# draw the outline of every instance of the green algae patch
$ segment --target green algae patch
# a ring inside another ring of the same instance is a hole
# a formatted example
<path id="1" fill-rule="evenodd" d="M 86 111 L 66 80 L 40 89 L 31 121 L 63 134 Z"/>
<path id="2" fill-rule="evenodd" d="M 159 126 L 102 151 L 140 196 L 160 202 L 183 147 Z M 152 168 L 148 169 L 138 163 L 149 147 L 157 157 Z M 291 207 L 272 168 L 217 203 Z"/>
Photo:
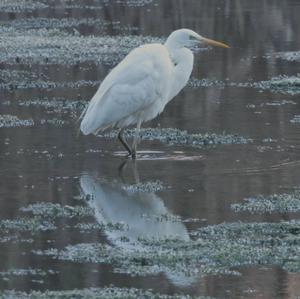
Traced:
<path id="1" fill-rule="evenodd" d="M 43 18 L 37 17 L 39 18 L 32 18 L 18 19 L 7 22 L 2 22 L 1 25 L 4 26 L 13 27 L 16 29 L 44 29 L 42 28 L 50 29 L 71 28 L 78 27 L 83 25 L 87 26 L 91 26 L 104 29 L 103 28 L 107 26 L 112 25 L 112 22 L 106 21 L 99 18 L 60 18 L 62 19 L 54 18 Z M 121 22 L 115 22 L 118 24 Z"/>
<path id="2" fill-rule="evenodd" d="M 300 94 L 300 76 L 287 76 L 283 75 L 281 76 L 275 77 L 268 81 L 263 81 L 255 83 L 254 86 L 262 90 L 269 90 L 273 92 L 295 95 Z"/>
<path id="3" fill-rule="evenodd" d="M 94 214 L 93 210 L 91 208 L 84 206 L 62 206 L 62 205 L 49 202 L 41 202 L 33 204 L 20 208 L 20 211 L 25 212 L 29 212 L 36 216 L 51 217 L 55 218 L 58 217 L 63 217 L 72 218 L 76 217 L 81 218 L 91 216 L 95 215 Z"/>
<path id="4" fill-rule="evenodd" d="M 218 80 L 210 79 L 206 78 L 200 79 L 193 77 L 188 81 L 188 86 L 192 88 L 207 87 L 215 87 L 220 88 L 222 89 L 226 87 L 226 82 Z"/>
<path id="5" fill-rule="evenodd" d="M 82 223 L 78 223 L 73 226 L 76 229 L 80 229 L 78 230 L 82 233 L 91 233 L 96 230 L 103 231 L 107 231 L 124 230 L 125 225 L 124 224 L 124 223 Z"/>
<path id="6" fill-rule="evenodd" d="M 94 210 L 90 207 L 78 205 L 76 206 L 69 206 L 67 205 L 63 206 L 59 204 L 48 202 L 38 202 L 38 203 L 27 205 L 29 206 L 20 208 L 20 211 L 24 213 L 30 213 L 37 217 L 41 217 L 50 219 L 53 221 L 59 218 L 63 217 L 63 218 L 80 220 L 84 218 L 93 217 L 94 215 Z M 87 222 L 78 222 L 71 225 L 66 225 L 65 228 L 71 228 L 78 229 L 82 233 L 90 233 L 96 230 L 99 231 L 111 231 L 120 230 L 120 231 L 125 229 L 124 223 L 113 223 L 109 222 L 105 223 Z"/>
<path id="7" fill-rule="evenodd" d="M 58 82 L 49 80 L 49 78 L 44 74 L 36 74 L 38 73 L 22 70 L 13 70 L 7 69 L 5 70 L 0 70 L 0 89 L 5 90 L 9 90 L 9 91 L 13 90 L 26 89 L 43 89 L 50 90 L 58 88 L 70 88 L 74 89 L 84 87 L 94 87 L 100 85 L 101 81 L 86 80 L 70 81 Z"/>
<path id="8" fill-rule="evenodd" d="M 227 144 L 246 144 L 252 142 L 252 140 L 233 134 L 223 134 L 207 133 L 203 134 L 199 133 L 195 134 L 191 134 L 186 131 L 181 130 L 172 128 L 143 128 L 140 132 L 140 138 L 143 140 L 157 140 L 163 143 L 171 145 L 185 145 L 198 147 L 210 145 Z M 107 133 L 101 133 L 97 136 L 101 137 L 112 138 L 117 138 L 118 131 L 114 130 Z M 135 137 L 135 129 L 127 129 L 124 134 L 128 138 Z"/>
<path id="9" fill-rule="evenodd" d="M 86 26 L 96 28 L 99 32 L 103 33 L 103 31 L 109 28 L 116 30 L 121 33 L 126 33 L 140 30 L 137 26 L 125 25 L 118 21 L 109 21 L 99 18 L 90 18 L 92 17 L 84 18 L 72 18 L 74 17 L 66 18 L 49 18 L 37 17 L 35 18 L 31 17 L 29 18 L 18 19 L 7 21 L 1 22 L 0 25 L 8 27 L 12 27 L 19 30 L 42 29 L 56 29 L 75 30 L 80 30 L 82 26 Z M 77 5 L 71 6 L 66 3 L 65 8 L 81 8 Z M 93 7 L 96 9 L 102 7 L 92 6 L 85 6 L 84 9 L 93 9 Z"/>
<path id="10" fill-rule="evenodd" d="M 0 236 L 0 244 L 3 243 L 9 243 L 7 242 L 14 243 L 32 243 L 35 241 L 31 238 L 24 238 L 20 237 L 20 235 L 15 234 L 13 235 L 12 234 L 8 235 Z"/>
<path id="11" fill-rule="evenodd" d="M 6 128 L 25 127 L 30 127 L 34 126 L 34 121 L 31 119 L 21 119 L 14 115 L 6 114 L 0 114 L 0 128 Z"/>
<path id="12" fill-rule="evenodd" d="M 135 192 L 144 193 L 149 193 L 161 191 L 166 189 L 166 188 L 161 181 L 157 180 L 156 181 L 138 182 L 140 183 L 132 184 L 122 184 L 120 188 L 130 193 L 137 193 Z"/>
<path id="13" fill-rule="evenodd" d="M 274 194 L 267 196 L 260 195 L 256 197 L 246 198 L 243 203 L 237 203 L 231 205 L 231 209 L 237 212 L 249 212 L 253 214 L 257 214 L 272 213 L 276 212 L 281 213 L 291 213 L 291 212 L 295 213 L 300 211 L 300 189 L 297 189 L 292 192 L 279 194 Z"/>
<path id="14" fill-rule="evenodd" d="M 198 230 L 195 235 L 205 241 L 209 241 L 215 243 L 216 247 L 208 257 L 216 267 L 237 267 L 251 265 L 274 265 L 279 266 L 290 272 L 300 272 L 300 222 L 293 220 L 292 221 L 273 223 L 245 223 L 241 222 L 235 223 L 224 223 L 219 225 L 209 226 Z"/>
<path id="15" fill-rule="evenodd" d="M 49 274 L 56 274 L 57 272 L 53 270 L 46 270 L 29 268 L 25 269 L 15 269 L 11 268 L 6 271 L 1 271 L 0 273 L 0 277 L 4 280 L 9 280 L 13 278 L 25 276 L 35 276 L 44 277 L 48 275 Z"/>
<path id="16" fill-rule="evenodd" d="M 0 54 L 0 60 L 4 63 L 15 65 L 16 64 L 48 64 L 71 65 L 76 65 L 80 63 L 89 62 L 99 64 L 113 65 L 119 62 L 131 50 L 143 44 L 163 41 L 159 38 L 148 36 L 125 35 L 119 36 L 86 36 L 80 35 L 77 31 L 73 34 L 67 32 L 63 30 L 55 29 L 17 29 L 13 27 L 0 27 L 1 38 L 0 42 L 0 46 L 3 50 Z"/>
<path id="17" fill-rule="evenodd" d="M 294 118 L 289 121 L 294 124 L 299 124 L 300 122 L 300 115 L 296 115 L 293 117 Z"/>
<path id="18" fill-rule="evenodd" d="M 275 53 L 275 57 L 281 59 L 291 62 L 300 62 L 300 51 L 289 51 L 285 52 L 281 52 Z M 267 58 L 274 56 L 272 55 L 268 55 Z"/>
<path id="19" fill-rule="evenodd" d="M 77 289 L 73 290 L 51 291 L 48 290 L 44 292 L 38 291 L 31 291 L 30 293 L 20 292 L 21 291 L 8 290 L 0 292 L 0 298 L 21 299 L 55 299 L 72 299 L 74 298 L 89 299 L 151 299 L 212 299 L 214 298 L 199 296 L 195 297 L 187 295 L 177 295 L 175 294 L 171 295 L 167 295 L 155 293 L 151 290 L 144 290 L 131 288 L 104 287 L 106 288 L 99 288 Z"/>
<path id="20" fill-rule="evenodd" d="M 11 233 L 12 231 L 19 232 L 29 232 L 33 234 L 39 232 L 55 230 L 57 228 L 56 227 L 52 221 L 46 220 L 41 217 L 37 216 L 38 217 L 24 218 L 10 219 L 6 219 L 0 220 L 0 232 L 3 233 Z"/>
<path id="21" fill-rule="evenodd" d="M 17 102 L 17 105 L 21 107 L 35 107 L 40 108 L 40 107 L 46 110 L 48 114 L 54 113 L 59 114 L 63 114 L 72 113 L 83 110 L 86 104 L 86 101 L 80 100 L 68 100 L 64 98 L 49 98 L 45 97 L 43 98 L 37 98 L 29 100 L 21 100 Z"/>
<path id="22" fill-rule="evenodd" d="M 278 93 L 290 95 L 295 95 L 300 94 L 300 75 L 293 76 L 279 75 L 281 76 L 274 77 L 269 80 L 254 82 L 249 81 L 247 82 L 234 82 L 227 80 L 223 81 L 205 78 L 203 79 L 191 78 L 188 83 L 188 86 L 192 88 L 211 87 L 218 88 L 222 89 L 226 87 L 247 88 L 253 88 L 257 89 L 261 91 L 270 91 L 274 93 Z"/>
<path id="23" fill-rule="evenodd" d="M 38 1 L 26 0 L 1 0 L 0 3 L 0 11 L 2 12 L 11 13 L 30 12 L 31 12 L 38 9 L 44 9 L 49 7 L 44 3 Z"/>
<path id="24" fill-rule="evenodd" d="M 163 272 L 172 276 L 189 277 L 224 274 L 239 275 L 237 267 L 257 265 L 272 265 L 280 266 L 284 269 L 291 272 L 300 272 L 300 221 L 295 221 L 275 223 L 225 223 L 201 228 L 193 233 L 194 240 L 187 241 L 176 239 L 140 239 L 133 241 L 126 238 L 120 238 L 117 246 L 98 243 L 85 243 L 70 245 L 61 250 L 54 248 L 33 251 L 36 255 L 48 256 L 60 260 L 81 263 L 103 263 L 113 265 L 115 272 L 141 276 L 150 274 L 154 275 Z"/>

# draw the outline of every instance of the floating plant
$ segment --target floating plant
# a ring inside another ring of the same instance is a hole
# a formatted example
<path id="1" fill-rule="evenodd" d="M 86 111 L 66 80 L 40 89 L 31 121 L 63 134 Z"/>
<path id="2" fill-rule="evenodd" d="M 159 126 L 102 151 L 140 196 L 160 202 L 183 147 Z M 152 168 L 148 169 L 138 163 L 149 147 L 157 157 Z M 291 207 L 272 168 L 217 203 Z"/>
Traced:
<path id="1" fill-rule="evenodd" d="M 214 299 L 211 297 L 199 296 L 195 297 L 181 294 L 179 295 L 174 294 L 170 295 L 155 293 L 151 290 L 145 290 L 130 288 L 104 287 L 106 288 L 98 288 L 76 289 L 72 290 L 50 291 L 48 290 L 44 292 L 40 291 L 32 291 L 28 293 L 19 291 L 9 290 L 4 291 L 0 292 L 0 298 L 2 299 L 6 298 L 13 299 L 71 299 L 77 298 L 84 299 L 146 299 L 207 299 Z"/>
<path id="2" fill-rule="evenodd" d="M 48 202 L 38 202 L 38 203 L 27 205 L 29 206 L 20 208 L 20 211 L 25 212 L 29 212 L 36 216 L 53 217 L 63 217 L 72 218 L 77 217 L 81 218 L 91 216 L 95 215 L 94 214 L 92 209 L 86 206 L 62 206 L 59 204 Z"/>
<path id="3" fill-rule="evenodd" d="M 155 140 L 172 145 L 186 145 L 198 147 L 201 146 L 223 144 L 245 144 L 253 141 L 252 140 L 237 135 L 231 134 L 217 134 L 213 133 L 211 134 L 207 133 L 203 134 L 198 133 L 194 134 L 191 134 L 186 131 L 182 131 L 178 129 L 170 128 L 143 128 L 140 132 L 141 139 L 146 140 Z M 111 131 L 107 133 L 101 133 L 97 136 L 101 137 L 116 138 L 118 133 L 117 131 Z M 127 138 L 133 137 L 135 133 L 135 129 L 129 129 L 124 131 Z"/>
<path id="4" fill-rule="evenodd" d="M 48 8 L 48 5 L 44 3 L 38 1 L 26 0 L 1 0 L 0 3 L 0 11 L 10 13 L 18 13 L 26 11 L 32 12 L 31 11 L 39 9 L 43 9 Z"/>
<path id="5" fill-rule="evenodd" d="M 161 39 L 149 36 L 136 36 L 132 35 L 114 36 L 83 36 L 79 34 L 73 34 L 57 29 L 30 29 L 26 30 L 20 29 L 16 29 L 12 27 L 0 27 L 1 38 L 0 41 L 0 46 L 3 50 L 0 54 L 0 61 L 12 64 L 49 64 L 72 65 L 85 62 L 92 62 L 98 64 L 115 64 L 121 60 L 130 50 L 142 44 L 162 41 Z"/>
<path id="6" fill-rule="evenodd" d="M 34 126 L 34 121 L 31 119 L 20 119 L 16 116 L 15 115 L 3 114 L 1 115 L 0 113 L 0 128 L 5 128 L 24 127 L 30 127 Z"/>
<path id="7" fill-rule="evenodd" d="M 85 243 L 69 245 L 63 249 L 52 248 L 45 250 L 34 250 L 33 253 L 65 261 L 70 261 L 80 263 L 104 263 L 114 265 L 114 272 L 125 273 L 132 275 L 142 275 L 157 274 L 161 272 L 182 277 L 190 277 L 202 275 L 223 274 L 240 275 L 235 269 L 240 266 L 259 265 L 277 265 L 290 272 L 300 272 L 300 257 L 299 253 L 300 235 L 300 221 L 290 221 L 277 223 L 226 223 L 204 227 L 199 229 L 193 233 L 195 240 L 186 241 L 177 239 L 140 239 L 129 247 L 130 240 L 120 238 L 120 242 L 124 242 L 124 246 L 114 246 L 98 243 Z M 134 248 L 129 250 L 125 248 Z"/>
<path id="8" fill-rule="evenodd" d="M 275 212 L 281 213 L 300 212 L 300 189 L 297 189 L 292 192 L 279 194 L 274 194 L 267 196 L 260 195 L 256 197 L 246 198 L 243 203 L 237 203 L 231 205 L 231 209 L 237 212 L 247 211 L 254 214 L 272 213 Z"/>
<path id="9" fill-rule="evenodd" d="M 43 219 L 43 218 L 38 216 L 36 217 L 26 218 L 8 219 L 4 219 L 0 220 L 0 232 L 4 233 L 13 232 L 11 231 L 20 232 L 26 232 L 35 233 L 43 231 L 55 230 L 57 228 L 56 227 L 52 221 Z"/>
<path id="10" fill-rule="evenodd" d="M 298 124 L 300 123 L 300 115 L 296 115 L 293 117 L 294 118 L 290 120 L 291 123 Z"/>

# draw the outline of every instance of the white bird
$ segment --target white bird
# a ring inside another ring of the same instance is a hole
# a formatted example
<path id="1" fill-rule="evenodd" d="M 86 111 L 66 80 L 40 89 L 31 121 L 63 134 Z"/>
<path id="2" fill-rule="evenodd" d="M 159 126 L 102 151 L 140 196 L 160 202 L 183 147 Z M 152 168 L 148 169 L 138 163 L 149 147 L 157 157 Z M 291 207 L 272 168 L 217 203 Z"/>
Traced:
<path id="1" fill-rule="evenodd" d="M 141 124 L 154 118 L 163 111 L 166 104 L 178 94 L 187 83 L 192 72 L 194 57 L 192 51 L 187 48 L 199 43 L 203 43 L 224 48 L 230 48 L 226 44 L 205 38 L 193 31 L 188 29 L 180 29 L 171 33 L 164 44 L 149 44 L 141 46 L 133 50 L 108 74 L 91 100 L 88 106 L 81 115 L 82 119 L 80 129 L 84 135 L 91 134 L 95 134 L 108 128 L 117 128 L 120 130 L 117 136 L 132 158 L 136 158 L 136 152 Z M 123 136 L 124 128 L 132 124 L 136 124 L 136 131 L 132 146 L 130 147 Z"/>

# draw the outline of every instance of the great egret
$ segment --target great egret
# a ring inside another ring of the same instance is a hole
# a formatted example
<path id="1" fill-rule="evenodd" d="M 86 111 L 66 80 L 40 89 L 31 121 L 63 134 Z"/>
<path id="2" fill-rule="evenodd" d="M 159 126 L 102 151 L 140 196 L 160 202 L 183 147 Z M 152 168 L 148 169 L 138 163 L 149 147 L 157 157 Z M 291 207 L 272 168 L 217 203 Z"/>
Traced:
<path id="1" fill-rule="evenodd" d="M 167 103 L 178 94 L 187 83 L 192 72 L 194 56 L 192 52 L 187 47 L 200 43 L 227 48 L 226 44 L 205 38 L 193 31 L 188 29 L 180 29 L 171 33 L 164 44 L 149 44 L 141 46 L 133 50 L 108 74 L 91 100 L 88 106 L 81 116 L 82 119 L 80 129 L 84 135 L 91 134 L 96 134 L 100 131 L 113 127 L 120 129 L 118 138 L 132 158 L 136 158 L 136 151 L 139 138 L 139 133 L 142 122 L 148 121 L 154 118 L 163 111 Z M 137 124 L 134 140 L 131 149 L 123 136 L 124 128 L 133 124 Z"/>

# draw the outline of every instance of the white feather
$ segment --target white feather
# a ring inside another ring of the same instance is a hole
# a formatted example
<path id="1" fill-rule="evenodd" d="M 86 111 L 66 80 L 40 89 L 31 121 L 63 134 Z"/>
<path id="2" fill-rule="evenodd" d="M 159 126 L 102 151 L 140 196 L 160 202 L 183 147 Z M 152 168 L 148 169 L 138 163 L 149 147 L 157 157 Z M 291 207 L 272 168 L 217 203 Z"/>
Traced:
<path id="1" fill-rule="evenodd" d="M 153 44 L 138 48 L 129 53 L 125 59 L 111 71 L 102 83 L 90 103 L 85 113 L 81 123 L 81 131 L 85 134 L 95 133 L 105 128 L 114 126 L 123 127 L 135 123 L 141 118 L 142 122 L 146 117 L 143 113 L 153 105 L 157 108 L 151 114 L 155 114 L 152 118 L 162 111 L 167 101 L 170 87 L 168 83 L 172 73 L 172 63 L 167 50 L 163 45 Z"/>

